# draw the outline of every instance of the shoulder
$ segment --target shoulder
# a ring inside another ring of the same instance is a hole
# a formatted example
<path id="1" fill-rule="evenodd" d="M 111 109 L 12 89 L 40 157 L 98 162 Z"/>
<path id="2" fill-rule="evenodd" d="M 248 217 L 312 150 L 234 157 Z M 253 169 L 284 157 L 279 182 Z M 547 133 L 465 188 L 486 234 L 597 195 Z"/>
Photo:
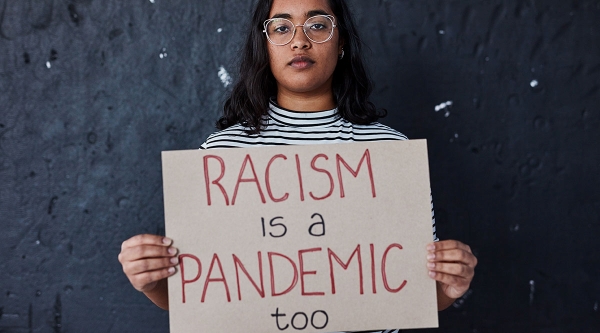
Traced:
<path id="1" fill-rule="evenodd" d="M 248 128 L 239 124 L 237 124 L 228 128 L 214 133 L 208 136 L 205 142 L 201 145 L 201 149 L 224 148 L 228 148 L 247 147 L 253 145 L 255 142 L 253 136 L 247 133 Z"/>
<path id="2" fill-rule="evenodd" d="M 354 124 L 353 123 L 354 133 L 363 137 L 364 141 L 387 140 L 408 140 L 408 138 L 402 133 L 386 125 L 376 122 L 364 125 Z"/>

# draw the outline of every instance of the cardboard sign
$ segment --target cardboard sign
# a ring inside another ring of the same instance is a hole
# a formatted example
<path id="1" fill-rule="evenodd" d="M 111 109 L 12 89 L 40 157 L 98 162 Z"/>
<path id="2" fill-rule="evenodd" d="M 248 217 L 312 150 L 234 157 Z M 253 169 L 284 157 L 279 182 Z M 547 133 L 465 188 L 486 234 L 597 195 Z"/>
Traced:
<path id="1" fill-rule="evenodd" d="M 171 333 L 202 332 L 323 332 L 438 327 L 435 282 L 427 276 L 426 244 L 432 241 L 430 191 L 426 142 L 422 140 L 341 144 L 289 146 L 162 152 L 166 232 L 180 251 L 180 265 L 177 273 L 168 279 Z"/>

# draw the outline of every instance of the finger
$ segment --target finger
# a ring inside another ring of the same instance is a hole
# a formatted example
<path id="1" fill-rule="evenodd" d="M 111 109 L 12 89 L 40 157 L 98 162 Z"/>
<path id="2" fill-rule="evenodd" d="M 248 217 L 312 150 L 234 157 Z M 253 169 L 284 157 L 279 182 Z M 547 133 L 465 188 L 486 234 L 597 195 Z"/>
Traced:
<path id="1" fill-rule="evenodd" d="M 128 275 L 136 275 L 141 273 L 153 271 L 167 268 L 175 266 L 178 264 L 178 257 L 172 257 L 170 258 L 164 258 L 146 259 L 128 262 L 123 265 L 123 271 Z"/>
<path id="2" fill-rule="evenodd" d="M 427 267 L 429 271 L 457 276 L 466 279 L 468 283 L 473 278 L 474 274 L 474 269 L 468 266 L 462 264 L 454 263 L 441 263 L 428 263 Z"/>
<path id="3" fill-rule="evenodd" d="M 163 269 L 147 272 L 141 273 L 136 275 L 130 276 L 130 281 L 134 288 L 140 291 L 146 291 L 149 286 L 161 280 L 173 275 L 176 271 L 176 267 L 171 267 Z"/>
<path id="4" fill-rule="evenodd" d="M 172 244 L 172 239 L 162 236 L 146 234 L 141 234 L 132 237 L 122 243 L 122 250 L 126 248 L 132 247 L 140 245 L 149 245 L 168 246 Z"/>
<path id="5" fill-rule="evenodd" d="M 134 261 L 142 259 L 146 259 L 166 257 L 172 257 L 176 255 L 178 251 L 176 247 L 170 247 L 151 245 L 139 245 L 141 246 L 132 247 L 124 249 L 120 254 L 119 257 L 120 262 L 123 263 L 130 261 Z"/>
<path id="6" fill-rule="evenodd" d="M 457 249 L 451 249 L 453 250 L 448 250 L 432 252 L 428 253 L 427 258 L 428 262 L 448 262 L 463 263 L 471 267 L 475 267 L 477 263 L 476 257 L 471 253 L 463 250 Z"/>
<path id="7" fill-rule="evenodd" d="M 455 240 L 447 240 L 443 241 L 435 242 L 428 244 L 427 249 L 428 251 L 433 252 L 454 249 L 461 249 L 468 252 L 472 253 L 471 248 L 467 245 L 459 241 Z"/>
<path id="8" fill-rule="evenodd" d="M 447 286 L 446 293 L 449 297 L 456 298 L 460 297 L 468 290 L 471 282 L 467 280 L 454 275 L 437 272 L 430 271 L 429 276 L 435 280 L 438 281 Z"/>

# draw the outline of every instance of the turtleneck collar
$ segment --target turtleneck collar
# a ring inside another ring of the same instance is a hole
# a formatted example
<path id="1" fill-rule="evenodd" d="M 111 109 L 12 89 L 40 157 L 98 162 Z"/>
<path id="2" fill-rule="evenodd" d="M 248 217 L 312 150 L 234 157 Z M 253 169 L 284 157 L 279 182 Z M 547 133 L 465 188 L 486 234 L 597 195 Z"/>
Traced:
<path id="1" fill-rule="evenodd" d="M 276 104 L 275 99 L 270 99 L 268 115 L 270 124 L 274 124 L 293 127 L 316 127 L 337 125 L 342 122 L 342 118 L 338 113 L 336 108 L 329 110 L 310 112 L 304 112 L 288 110 Z"/>

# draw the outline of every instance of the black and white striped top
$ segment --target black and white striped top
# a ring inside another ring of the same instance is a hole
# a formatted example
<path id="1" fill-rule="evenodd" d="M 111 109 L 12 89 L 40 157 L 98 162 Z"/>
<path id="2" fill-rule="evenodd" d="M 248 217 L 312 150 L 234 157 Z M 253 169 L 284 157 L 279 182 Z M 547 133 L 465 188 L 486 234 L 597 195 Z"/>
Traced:
<path id="1" fill-rule="evenodd" d="M 389 140 L 409 140 L 405 135 L 385 125 L 376 122 L 368 125 L 353 124 L 340 116 L 336 109 L 314 112 L 298 112 L 282 108 L 271 101 L 268 113 L 264 118 L 265 125 L 259 134 L 249 134 L 245 132 L 248 128 L 238 124 L 212 134 L 207 139 L 201 146 L 201 149 L 226 148 L 234 148 L 273 145 L 319 144 Z M 433 238 L 437 242 L 435 219 L 432 203 L 432 216 Z M 399 330 L 384 330 L 377 333 L 397 333 Z"/>
<path id="2" fill-rule="evenodd" d="M 209 136 L 202 148 L 222 148 L 245 147 L 263 145 L 323 144 L 333 143 L 388 140 L 408 140 L 403 134 L 389 127 L 379 123 L 374 123 L 367 125 L 360 125 L 354 124 L 344 119 L 338 114 L 337 109 L 315 112 L 298 112 L 285 109 L 270 102 L 270 110 L 264 119 L 265 127 L 259 134 L 249 135 L 245 133 L 246 127 L 240 124 L 235 125 L 224 130 L 215 133 Z"/>

